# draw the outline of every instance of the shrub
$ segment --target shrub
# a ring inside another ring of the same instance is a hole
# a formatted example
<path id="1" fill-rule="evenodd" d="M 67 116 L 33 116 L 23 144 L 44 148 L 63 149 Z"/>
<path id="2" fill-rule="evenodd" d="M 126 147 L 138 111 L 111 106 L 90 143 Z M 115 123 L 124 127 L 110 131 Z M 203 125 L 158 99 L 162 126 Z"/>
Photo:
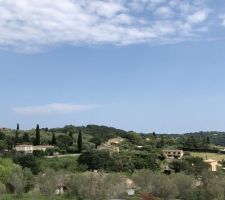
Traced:
<path id="1" fill-rule="evenodd" d="M 70 195 L 79 197 L 81 199 L 102 200 L 113 198 L 118 198 L 123 196 L 126 191 L 126 183 L 125 179 L 122 175 L 118 174 L 107 174 L 103 173 L 85 172 L 87 173 L 79 174 L 75 175 L 70 181 L 68 186 L 69 192 Z"/>

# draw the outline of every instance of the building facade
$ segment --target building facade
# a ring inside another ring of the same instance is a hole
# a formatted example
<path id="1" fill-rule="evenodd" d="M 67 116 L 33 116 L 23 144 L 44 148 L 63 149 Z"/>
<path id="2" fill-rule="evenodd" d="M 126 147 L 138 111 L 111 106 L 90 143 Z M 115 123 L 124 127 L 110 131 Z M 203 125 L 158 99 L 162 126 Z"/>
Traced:
<path id="1" fill-rule="evenodd" d="M 166 159 L 181 159 L 184 155 L 184 154 L 183 150 L 163 150 L 163 155 L 164 155 Z"/>

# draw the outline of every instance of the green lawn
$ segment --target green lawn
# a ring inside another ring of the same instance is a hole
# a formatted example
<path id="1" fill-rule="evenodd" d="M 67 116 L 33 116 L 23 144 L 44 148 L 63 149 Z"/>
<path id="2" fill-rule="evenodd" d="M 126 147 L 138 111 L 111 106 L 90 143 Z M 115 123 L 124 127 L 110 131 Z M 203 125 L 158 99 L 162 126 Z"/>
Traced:
<path id="1" fill-rule="evenodd" d="M 204 159 L 213 159 L 219 161 L 223 160 L 224 159 L 225 161 L 225 154 L 210 153 L 202 152 L 191 152 L 191 155 L 195 157 L 202 157 Z"/>

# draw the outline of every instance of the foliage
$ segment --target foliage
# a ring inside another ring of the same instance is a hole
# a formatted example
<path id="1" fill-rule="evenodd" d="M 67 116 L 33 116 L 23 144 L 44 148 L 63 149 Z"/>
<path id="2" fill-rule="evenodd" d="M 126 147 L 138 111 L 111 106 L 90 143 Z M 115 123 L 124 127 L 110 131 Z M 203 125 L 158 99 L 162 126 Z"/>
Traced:
<path id="1" fill-rule="evenodd" d="M 82 169 L 78 166 L 77 157 L 62 157 L 60 158 L 40 158 L 38 162 L 39 162 L 40 167 L 40 171 L 43 172 L 44 172 L 48 169 L 52 169 L 56 171 L 58 171 L 62 170 L 62 169 L 66 171 L 75 173 L 81 170 L 82 172 Z"/>
<path id="2" fill-rule="evenodd" d="M 77 140 L 78 152 L 81 153 L 82 151 L 82 142 L 83 144 L 82 139 L 82 135 L 81 130 L 79 130 L 78 141 Z"/>
<path id="3" fill-rule="evenodd" d="M 69 180 L 69 175 L 62 171 L 55 172 L 54 170 L 47 170 L 44 174 L 40 174 L 38 178 L 39 188 L 40 186 L 40 192 L 45 195 L 49 197 L 54 196 L 55 194 L 56 189 L 60 187 L 66 187 Z"/>
<path id="4" fill-rule="evenodd" d="M 62 149 L 66 149 L 65 150 L 70 146 L 73 144 L 72 138 L 70 136 L 64 135 L 59 135 L 58 137 L 57 135 L 56 142 L 57 146 Z"/>
<path id="5" fill-rule="evenodd" d="M 171 169 L 173 169 L 176 173 L 178 172 L 182 172 L 182 171 L 186 173 L 187 174 L 200 175 L 205 171 L 207 171 L 209 169 L 209 165 L 203 161 L 203 159 L 199 157 L 186 157 L 185 159 L 181 160 L 176 160 L 172 161 L 169 165 Z"/>
<path id="6" fill-rule="evenodd" d="M 79 197 L 80 199 L 95 200 L 103 200 L 113 198 L 118 198 L 123 196 L 123 195 L 126 191 L 126 182 L 124 177 L 118 174 L 107 174 L 101 173 L 85 172 L 87 173 L 79 174 L 76 175 L 70 180 L 69 185 L 69 194 Z"/>
<path id="7" fill-rule="evenodd" d="M 89 171 L 90 170 L 98 170 L 100 169 L 108 171 L 111 170 L 111 169 L 113 165 L 113 160 L 108 151 L 93 151 L 89 152 L 85 152 L 79 157 L 78 162 L 81 165 L 86 165 Z"/>
<path id="8" fill-rule="evenodd" d="M 37 145 L 40 145 L 40 131 L 39 124 L 37 124 L 36 131 L 35 143 L 33 144 Z"/>
<path id="9" fill-rule="evenodd" d="M 31 154 L 24 155 L 22 154 L 20 155 L 16 155 L 13 159 L 13 161 L 17 164 L 19 164 L 24 170 L 24 168 L 28 168 L 35 174 L 36 174 L 40 171 L 39 166 L 39 162 L 38 164 L 36 157 Z"/>
<path id="10" fill-rule="evenodd" d="M 55 133 L 53 133 L 52 136 L 51 144 L 54 145 L 58 144 L 57 143 Z"/>
<path id="11" fill-rule="evenodd" d="M 5 183 L 7 179 L 13 171 L 19 170 L 20 168 L 20 166 L 13 163 L 14 162 L 10 159 L 8 159 L 0 158 L 0 182 Z"/>

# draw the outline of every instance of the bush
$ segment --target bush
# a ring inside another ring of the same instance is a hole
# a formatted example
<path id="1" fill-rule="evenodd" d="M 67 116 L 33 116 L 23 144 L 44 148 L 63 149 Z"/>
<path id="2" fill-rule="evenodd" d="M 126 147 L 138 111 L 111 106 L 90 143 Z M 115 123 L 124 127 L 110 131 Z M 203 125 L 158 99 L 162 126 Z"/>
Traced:
<path id="1" fill-rule="evenodd" d="M 52 170 L 48 170 L 43 174 L 39 174 L 38 181 L 40 189 L 40 192 L 45 195 L 49 197 L 51 197 L 55 195 L 56 193 L 56 189 L 58 189 L 58 187 L 65 187 L 67 188 L 68 183 L 70 176 L 67 172 L 67 175 L 65 172 L 61 171 L 55 172 L 57 171 Z"/>
<path id="2" fill-rule="evenodd" d="M 37 157 L 43 157 L 47 155 L 45 151 L 41 150 L 34 150 L 33 153 L 34 156 Z"/>
<path id="3" fill-rule="evenodd" d="M 175 199 L 178 194 L 178 190 L 176 186 L 170 179 L 170 177 L 165 175 L 149 171 L 150 170 L 142 170 L 133 174 L 133 179 L 136 185 L 140 187 L 141 192 L 148 193 L 153 196 L 156 197 L 163 199 Z"/>
<path id="4" fill-rule="evenodd" d="M 191 176 L 186 175 L 184 174 L 178 173 L 173 175 L 171 181 L 175 184 L 177 188 L 179 193 L 178 197 L 182 200 L 187 200 L 192 199 L 195 189 L 195 183 L 196 183 L 195 179 Z"/>
<path id="5" fill-rule="evenodd" d="M 72 196 L 76 196 L 81 199 L 102 200 L 113 198 L 120 198 L 125 194 L 126 190 L 126 183 L 125 179 L 122 175 L 118 174 L 108 174 L 100 173 L 86 172 L 88 173 L 79 174 L 75 175 L 70 181 L 68 185 L 69 193 Z"/>
<path id="6" fill-rule="evenodd" d="M 7 190 L 6 192 L 6 186 L 2 183 L 0 181 L 0 197 L 5 194 L 6 194 Z"/>
<path id="7" fill-rule="evenodd" d="M 25 191 L 26 181 L 23 174 L 22 170 L 18 170 L 20 171 L 15 171 L 12 173 L 11 173 L 6 182 L 7 188 L 9 188 L 9 190 L 19 196 L 20 195 Z"/>
<path id="8" fill-rule="evenodd" d="M 81 165 L 86 165 L 88 168 L 88 170 L 97 170 L 101 169 L 103 170 L 110 171 L 113 167 L 113 160 L 108 151 L 92 151 L 90 152 L 86 152 L 82 154 L 81 155 L 78 160 L 78 163 Z"/>
<path id="9" fill-rule="evenodd" d="M 40 167 L 38 162 L 37 161 L 37 160 L 34 155 L 30 154 L 26 154 L 28 155 L 18 155 L 13 158 L 13 161 L 17 164 L 21 165 L 23 169 L 26 168 L 32 169 L 31 170 L 34 174 L 38 174 L 39 170 L 40 172 Z"/>

